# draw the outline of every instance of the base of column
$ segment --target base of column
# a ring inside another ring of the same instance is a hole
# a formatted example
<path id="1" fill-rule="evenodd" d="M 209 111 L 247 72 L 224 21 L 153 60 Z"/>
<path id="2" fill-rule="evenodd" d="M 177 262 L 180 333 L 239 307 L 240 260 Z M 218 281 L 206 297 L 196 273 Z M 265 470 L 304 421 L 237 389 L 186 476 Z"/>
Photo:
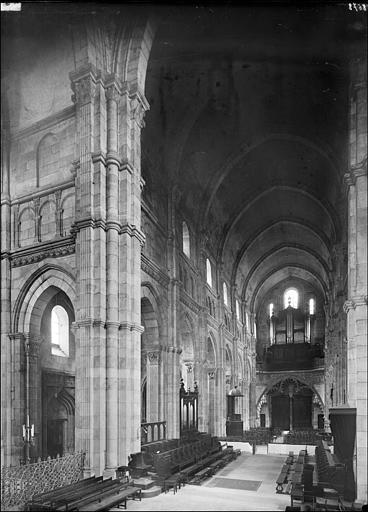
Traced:
<path id="1" fill-rule="evenodd" d="M 84 469 L 83 472 L 83 479 L 86 479 L 91 477 L 95 475 L 95 473 L 91 470 L 93 469 Z"/>
<path id="2" fill-rule="evenodd" d="M 116 473 L 117 467 L 113 468 L 105 468 L 103 472 L 103 479 L 106 479 L 112 477 L 112 479 L 115 479 L 116 477 Z"/>

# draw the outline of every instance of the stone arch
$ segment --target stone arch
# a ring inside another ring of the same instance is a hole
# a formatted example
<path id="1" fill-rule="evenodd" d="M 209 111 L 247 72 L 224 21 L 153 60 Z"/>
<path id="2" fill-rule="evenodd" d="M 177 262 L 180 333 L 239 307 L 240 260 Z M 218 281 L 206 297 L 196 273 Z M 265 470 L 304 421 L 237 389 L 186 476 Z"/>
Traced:
<path id="1" fill-rule="evenodd" d="M 162 357 L 160 341 L 160 337 L 161 321 L 159 313 L 158 297 L 153 286 L 150 283 L 144 282 L 141 288 L 141 322 L 144 328 L 141 338 L 141 394 L 142 400 L 145 399 L 145 403 L 141 403 L 141 413 L 146 415 L 143 419 L 149 422 L 159 421 L 162 407 Z"/>
<path id="2" fill-rule="evenodd" d="M 75 425 L 75 398 L 63 387 L 60 391 L 49 396 L 46 405 L 43 417 L 44 447 L 43 451 L 44 455 L 51 456 L 62 455 L 66 453 L 70 453 L 74 451 Z"/>
<path id="3" fill-rule="evenodd" d="M 207 338 L 206 350 L 205 355 L 206 353 L 205 359 L 207 363 L 207 365 L 211 367 L 216 368 L 217 364 L 218 359 L 219 360 L 217 352 L 217 348 L 216 339 L 212 332 L 210 331 Z"/>
<path id="4" fill-rule="evenodd" d="M 130 84 L 131 89 L 139 92 L 143 95 L 145 88 L 145 84 L 148 61 L 154 37 L 156 26 L 155 20 L 152 17 L 148 19 L 138 19 L 133 23 L 131 28 L 126 28 L 126 30 L 120 34 L 120 40 L 115 53 L 114 58 L 113 71 L 119 76 L 121 80 L 126 81 Z"/>
<path id="5" fill-rule="evenodd" d="M 141 287 L 141 322 L 145 329 L 142 335 L 142 349 L 149 347 L 158 347 L 161 333 L 162 324 L 160 312 L 158 295 L 153 287 L 150 283 L 144 282 Z"/>
<path id="6" fill-rule="evenodd" d="M 15 304 L 13 322 L 13 332 L 29 333 L 30 329 L 32 311 L 37 301 L 45 290 L 52 286 L 61 290 L 68 296 L 75 310 L 76 299 L 75 280 L 73 273 L 69 270 L 54 264 L 44 263 L 38 270 L 33 273 L 23 286 L 17 297 Z"/>
<path id="7" fill-rule="evenodd" d="M 231 350 L 228 344 L 226 344 L 225 346 L 224 353 L 225 351 L 224 358 L 225 379 L 226 387 L 226 394 L 228 394 L 231 389 L 233 385 L 234 378 L 233 371 L 233 359 Z"/>
<path id="8" fill-rule="evenodd" d="M 53 239 L 57 235 L 56 230 L 56 205 L 54 200 L 48 199 L 42 203 L 39 212 L 39 237 L 40 241 L 44 241 Z"/>
<path id="9" fill-rule="evenodd" d="M 47 178 L 49 174 L 54 174 L 59 169 L 60 153 L 60 145 L 58 137 L 54 133 L 50 132 L 43 136 L 39 142 L 36 151 L 36 186 L 40 187 L 50 182 Z"/>
<path id="10" fill-rule="evenodd" d="M 22 247 L 33 243 L 35 239 L 35 215 L 34 208 L 27 206 L 20 211 L 18 218 L 17 227 L 17 237 L 18 247 Z"/>
<path id="11" fill-rule="evenodd" d="M 270 141 L 277 140 L 283 140 L 297 142 L 313 150 L 321 156 L 326 162 L 333 173 L 333 176 L 337 179 L 339 175 L 339 170 L 338 165 L 330 148 L 324 149 L 317 145 L 313 142 L 306 138 L 285 133 L 271 133 L 258 138 L 252 145 L 245 143 L 237 150 L 232 153 L 225 164 L 219 168 L 213 181 L 214 185 L 208 188 L 208 195 L 203 202 L 202 212 L 199 218 L 199 222 L 206 224 L 209 212 L 217 191 L 221 184 L 234 167 L 253 150 Z"/>
<path id="12" fill-rule="evenodd" d="M 271 380 L 261 393 L 256 402 L 257 417 L 259 418 L 260 411 L 263 404 L 267 402 L 267 396 L 273 393 L 284 394 L 288 394 L 288 388 L 291 384 L 293 387 L 293 392 L 294 396 L 304 389 L 308 390 L 311 394 L 311 424 L 313 420 L 313 400 L 318 400 L 318 405 L 323 403 L 318 392 L 313 384 L 308 382 L 300 376 L 291 376 L 281 377 L 278 375 Z"/>
<path id="13" fill-rule="evenodd" d="M 60 207 L 61 211 L 60 234 L 63 236 L 69 236 L 71 227 L 74 221 L 75 213 L 75 195 L 72 193 L 65 195 L 61 202 Z"/>
<path id="14" fill-rule="evenodd" d="M 194 324 L 189 314 L 186 312 L 181 315 L 180 322 L 180 346 L 181 350 L 180 359 L 180 366 L 181 376 L 184 381 L 184 385 L 186 389 L 190 388 L 192 391 L 194 388 L 194 364 L 195 350 L 194 341 L 195 337 L 194 330 Z"/>

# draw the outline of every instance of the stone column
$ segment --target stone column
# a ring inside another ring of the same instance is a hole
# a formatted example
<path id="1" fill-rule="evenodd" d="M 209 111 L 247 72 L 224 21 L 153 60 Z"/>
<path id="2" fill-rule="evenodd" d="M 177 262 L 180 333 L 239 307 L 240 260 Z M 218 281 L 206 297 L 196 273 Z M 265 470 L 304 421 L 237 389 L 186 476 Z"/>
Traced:
<path id="1" fill-rule="evenodd" d="M 118 402 L 118 331 L 120 326 L 118 309 L 119 287 L 119 233 L 120 229 L 119 216 L 119 197 L 118 176 L 120 163 L 118 156 L 118 104 L 120 89 L 113 76 L 105 83 L 106 93 L 107 146 L 106 163 L 106 465 L 104 473 L 106 477 L 115 475 L 115 471 L 119 464 L 118 457 L 118 451 L 119 423 L 117 406 Z"/>
<path id="2" fill-rule="evenodd" d="M 74 326 L 76 342 L 76 376 L 75 380 L 76 398 L 76 450 L 82 450 L 86 453 L 85 466 L 85 477 L 95 473 L 100 475 L 104 467 L 105 440 L 100 437 L 104 435 L 105 421 L 104 401 L 100 400 L 105 384 L 105 332 L 101 327 L 106 322 L 105 275 L 104 247 L 105 231 L 105 208 L 96 213 L 96 204 L 101 203 L 97 196 L 104 195 L 104 188 L 95 188 L 95 180 L 104 163 L 95 162 L 92 151 L 100 149 L 99 140 L 95 138 L 95 128 L 99 113 L 95 108 L 101 97 L 101 81 L 97 72 L 91 65 L 70 74 L 74 93 L 73 98 L 76 108 L 77 133 L 75 170 L 76 210 L 74 229 L 76 237 L 76 264 L 78 273 L 76 319 Z"/>
<path id="3" fill-rule="evenodd" d="M 155 422 L 160 420 L 159 412 L 160 408 L 160 397 L 161 393 L 160 386 L 160 375 L 161 359 L 161 355 L 160 351 L 151 351 L 147 353 L 147 422 Z"/>
<path id="4" fill-rule="evenodd" d="M 10 374 L 10 386 L 11 408 L 9 413 L 11 424 L 11 435 L 10 452 L 8 455 L 12 465 L 19 465 L 20 461 L 24 455 L 24 444 L 22 436 L 22 426 L 24 423 L 25 399 L 25 370 L 24 343 L 25 337 L 23 333 L 12 333 L 9 335 L 10 341 L 10 366 L 9 370 Z"/>
<path id="5" fill-rule="evenodd" d="M 176 188 L 171 190 L 168 205 L 168 232 L 167 253 L 168 269 L 170 280 L 168 291 L 169 314 L 168 315 L 168 335 L 169 343 L 172 348 L 168 353 L 168 363 L 174 366 L 169 367 L 167 396 L 168 402 L 167 414 L 168 426 L 168 437 L 178 438 L 180 433 L 179 416 L 179 390 L 180 386 L 179 369 L 179 359 L 177 349 L 180 350 L 179 343 L 180 338 L 178 334 L 179 330 L 180 298 L 180 284 L 178 279 L 179 271 L 179 264 L 178 241 L 176 235 L 176 205 L 180 196 L 180 191 Z"/>
<path id="6" fill-rule="evenodd" d="M 348 387 L 348 405 L 357 409 L 356 425 L 356 464 L 357 500 L 361 502 L 367 502 L 367 351 L 367 84 L 365 59 L 356 59 L 352 65 L 352 80 L 350 110 L 350 169 L 345 175 L 348 190 L 348 298 L 344 305 L 344 309 L 347 315 Z"/>
<path id="7" fill-rule="evenodd" d="M 41 414 L 42 410 L 41 400 L 42 382 L 42 374 L 40 366 L 40 359 L 39 361 L 41 337 L 30 335 L 29 369 L 30 373 L 29 378 L 30 404 L 30 418 L 31 424 L 34 424 L 34 446 L 32 450 L 32 456 L 35 457 L 41 456 L 42 450 L 41 433 L 42 435 L 42 418 Z"/>
<path id="8" fill-rule="evenodd" d="M 118 273 L 115 278 L 119 282 L 118 301 L 119 328 L 118 341 L 118 402 L 116 406 L 118 413 L 118 455 L 117 460 L 119 465 L 127 464 L 129 454 L 140 451 L 141 395 L 141 334 L 143 330 L 141 323 L 141 250 L 145 239 L 141 229 L 141 192 L 143 184 L 141 177 L 141 130 L 144 125 L 143 119 L 145 112 L 149 107 L 145 97 L 137 90 L 132 90 L 129 83 L 123 83 L 121 89 L 122 93 L 119 102 L 118 122 L 119 130 L 118 142 L 120 162 L 118 188 L 119 219 L 121 224 L 120 229 L 118 251 Z"/>
<path id="9" fill-rule="evenodd" d="M 1 154 L 1 243 L 2 254 L 1 257 L 1 320 L 0 324 L 1 336 L 1 448 L 1 465 L 9 466 L 12 462 L 11 452 L 12 444 L 12 421 L 11 370 L 11 342 L 8 335 L 12 331 L 11 326 L 11 270 L 10 261 L 11 239 L 11 210 L 9 178 L 9 164 L 10 138 L 7 130 L 2 129 L 1 134 L 2 149 Z"/>
<path id="10" fill-rule="evenodd" d="M 216 383 L 215 379 L 216 375 L 216 369 L 208 369 L 207 376 L 207 396 L 208 400 L 207 411 L 207 426 L 206 431 L 214 436 L 216 430 L 215 417 L 216 412 L 215 409 L 215 393 Z"/>

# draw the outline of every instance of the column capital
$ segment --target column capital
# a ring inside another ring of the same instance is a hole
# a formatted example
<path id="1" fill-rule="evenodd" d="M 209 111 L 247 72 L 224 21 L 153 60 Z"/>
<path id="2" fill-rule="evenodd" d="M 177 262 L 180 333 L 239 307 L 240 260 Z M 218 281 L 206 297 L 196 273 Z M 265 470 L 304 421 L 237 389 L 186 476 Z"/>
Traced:
<path id="1" fill-rule="evenodd" d="M 105 91 L 106 99 L 109 101 L 113 101 L 116 103 L 118 103 L 121 94 L 121 90 L 116 80 L 115 79 L 112 81 L 108 81 L 105 85 Z"/>
<path id="2" fill-rule="evenodd" d="M 87 66 L 79 69 L 70 73 L 69 76 L 72 83 L 71 86 L 73 91 L 72 100 L 75 104 L 82 106 L 92 101 L 95 95 L 97 82 L 101 79 L 101 73 L 92 65 L 90 64 Z"/>
<path id="3" fill-rule="evenodd" d="M 149 361 L 151 365 L 157 365 L 159 364 L 161 359 L 160 354 L 160 350 L 157 350 L 153 351 L 147 352 L 147 356 Z"/>
<path id="4" fill-rule="evenodd" d="M 129 96 L 130 100 L 131 116 L 131 120 L 135 121 L 140 128 L 142 128 L 145 126 L 144 119 L 145 114 L 149 109 L 150 107 L 146 97 L 137 90 L 130 93 Z"/>

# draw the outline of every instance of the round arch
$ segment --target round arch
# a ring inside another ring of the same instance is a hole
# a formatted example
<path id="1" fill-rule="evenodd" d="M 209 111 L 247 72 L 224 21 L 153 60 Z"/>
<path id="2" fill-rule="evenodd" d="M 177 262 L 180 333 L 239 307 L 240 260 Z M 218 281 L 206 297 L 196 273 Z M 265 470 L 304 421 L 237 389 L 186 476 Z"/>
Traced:
<path id="1" fill-rule="evenodd" d="M 13 325 L 13 332 L 21 332 L 26 333 L 30 331 L 31 323 L 31 318 L 33 310 L 38 300 L 47 289 L 53 287 L 62 291 L 67 295 L 71 302 L 75 311 L 76 300 L 75 277 L 71 270 L 66 269 L 56 265 L 47 263 L 33 273 L 23 286 L 17 297 L 14 310 Z"/>

